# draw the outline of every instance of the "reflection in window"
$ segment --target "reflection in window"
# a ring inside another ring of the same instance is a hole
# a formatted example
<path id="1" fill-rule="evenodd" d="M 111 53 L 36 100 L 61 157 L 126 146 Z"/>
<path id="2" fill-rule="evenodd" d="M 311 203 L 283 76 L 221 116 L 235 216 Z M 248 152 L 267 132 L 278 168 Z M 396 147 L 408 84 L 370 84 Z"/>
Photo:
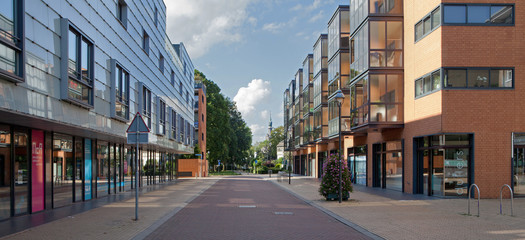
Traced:
<path id="1" fill-rule="evenodd" d="M 129 73 L 124 69 L 120 65 L 116 64 L 115 69 L 115 91 L 116 95 L 115 102 L 115 114 L 119 117 L 125 119 L 129 119 Z"/>
<path id="2" fill-rule="evenodd" d="M 352 38 L 350 44 L 351 49 L 350 70 L 350 78 L 352 79 L 358 76 L 362 73 L 368 69 L 369 54 L 368 39 L 368 31 L 369 27 L 365 23 Z"/>
<path id="3" fill-rule="evenodd" d="M 370 21 L 370 67 L 402 67 L 402 44 L 403 46 L 402 35 L 403 30 L 401 21 Z"/>
<path id="4" fill-rule="evenodd" d="M 127 5 L 124 0 L 118 0 L 117 5 L 117 19 L 121 22 L 124 27 L 127 27 Z"/>
<path id="5" fill-rule="evenodd" d="M 444 80 L 446 88 L 466 88 L 464 87 L 473 88 L 513 88 L 513 69 L 482 68 L 467 68 L 465 69 L 444 69 L 445 75 Z"/>
<path id="6" fill-rule="evenodd" d="M 158 129 L 158 134 L 164 135 L 166 131 L 166 103 L 161 99 L 159 99 L 158 116 L 158 120 L 159 124 Z"/>
<path id="7" fill-rule="evenodd" d="M 92 95 L 93 93 L 93 67 L 94 63 L 93 52 L 93 43 L 88 40 L 88 39 L 75 29 L 70 28 L 68 34 L 68 98 L 87 105 L 93 105 Z"/>
<path id="8" fill-rule="evenodd" d="M 148 88 L 144 87 L 143 86 L 142 97 L 142 115 L 144 119 L 145 122 L 150 129 L 151 127 L 151 92 Z"/>
<path id="9" fill-rule="evenodd" d="M 471 4 L 473 5 L 467 4 L 456 5 L 450 4 L 444 4 L 444 23 L 449 24 L 457 24 L 490 25 L 494 24 L 513 25 L 514 23 L 514 5 L 482 4 Z"/>
<path id="10" fill-rule="evenodd" d="M 416 79 L 415 84 L 415 94 L 416 98 L 420 96 L 428 94 L 436 91 L 441 89 L 441 83 L 440 70 L 437 70 L 418 79 Z"/>
<path id="11" fill-rule="evenodd" d="M 23 76 L 22 50 L 23 44 L 21 40 L 23 37 L 23 24 L 19 24 L 19 15 L 23 13 L 22 4 L 23 0 L 7 0 L 2 2 L 2 8 L 0 8 L 0 17 L 1 21 L 0 28 L 0 74 L 7 74 L 8 78 L 18 82 L 24 81 L 20 78 Z"/>
<path id="12" fill-rule="evenodd" d="M 441 18 L 440 13 L 441 15 L 440 7 L 438 7 L 435 9 L 430 13 L 424 17 L 418 22 L 416 23 L 415 28 L 415 41 L 418 41 L 441 25 Z"/>
<path id="13" fill-rule="evenodd" d="M 401 14 L 403 9 L 402 8 L 402 1 L 400 0 L 370 0 L 370 14 L 386 13 L 395 14 Z"/>

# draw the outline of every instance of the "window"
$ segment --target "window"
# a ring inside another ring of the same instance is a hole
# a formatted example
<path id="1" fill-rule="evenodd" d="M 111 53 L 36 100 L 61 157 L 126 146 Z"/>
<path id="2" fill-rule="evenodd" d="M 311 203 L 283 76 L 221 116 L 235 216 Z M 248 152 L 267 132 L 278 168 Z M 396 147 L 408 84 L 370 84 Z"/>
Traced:
<path id="1" fill-rule="evenodd" d="M 151 128 L 151 91 L 147 88 L 144 86 L 142 90 L 142 115 L 146 124 L 147 124 L 148 128 Z"/>
<path id="2" fill-rule="evenodd" d="M 181 79 L 179 82 L 179 92 L 182 96 L 182 90 L 183 86 L 182 81 Z"/>
<path id="3" fill-rule="evenodd" d="M 438 6 L 437 8 L 417 22 L 415 26 L 415 39 L 416 43 L 418 41 L 433 31 L 441 25 L 440 7 Z"/>
<path id="4" fill-rule="evenodd" d="M 25 64 L 23 51 L 24 41 L 24 34 L 22 20 L 24 16 L 23 1 L 21 0 L 8 0 L 2 2 L 2 8 L 0 8 L 0 17 L 2 20 L 2 24 L 0 24 L 0 77 L 1 77 L 14 82 L 24 82 L 24 66 Z"/>
<path id="5" fill-rule="evenodd" d="M 204 116 L 205 115 L 201 114 L 202 121 L 204 124 Z"/>
<path id="6" fill-rule="evenodd" d="M 186 91 L 186 102 L 189 103 L 189 98 L 190 100 L 189 96 L 189 93 L 190 92 Z"/>
<path id="7" fill-rule="evenodd" d="M 415 97 L 418 98 L 418 97 L 432 93 L 441 89 L 441 83 L 440 70 L 437 70 L 422 77 L 418 79 L 416 79 L 415 84 Z"/>
<path id="8" fill-rule="evenodd" d="M 459 25 L 514 25 L 514 5 L 510 4 L 444 4 L 443 19 L 444 24 Z"/>
<path id="9" fill-rule="evenodd" d="M 112 76 L 113 79 L 112 86 L 113 91 L 111 96 L 112 98 L 112 117 L 116 117 L 118 119 L 129 120 L 129 81 L 130 76 L 128 71 L 119 64 L 116 60 L 112 59 L 111 63 L 113 71 Z"/>
<path id="10" fill-rule="evenodd" d="M 159 97 L 157 97 L 157 116 L 158 120 L 157 124 L 158 124 L 157 130 L 157 134 L 161 135 L 165 135 L 166 131 L 166 103 Z"/>
<path id="11" fill-rule="evenodd" d="M 444 78 L 445 88 L 512 88 L 514 85 L 513 76 L 514 78 L 513 69 L 511 68 L 444 68 Z"/>
<path id="12" fill-rule="evenodd" d="M 172 69 L 171 73 L 170 78 L 171 85 L 174 86 L 175 82 L 175 73 Z"/>
<path id="13" fill-rule="evenodd" d="M 127 27 L 127 5 L 124 0 L 118 0 L 117 5 L 117 13 L 116 11 L 117 18 L 122 24 L 126 29 Z"/>
<path id="14" fill-rule="evenodd" d="M 159 8 L 155 7 L 154 18 L 154 25 L 157 26 L 158 26 L 158 9 Z"/>
<path id="15" fill-rule="evenodd" d="M 402 36 L 403 30 L 401 21 L 370 21 L 370 67 L 403 67 L 402 60 Z"/>
<path id="16" fill-rule="evenodd" d="M 63 46 L 67 47 L 67 51 L 63 51 L 63 56 L 62 61 L 66 61 L 65 65 L 67 68 L 62 70 L 62 86 L 61 93 L 62 99 L 67 100 L 85 107 L 93 107 L 94 57 L 94 43 L 70 23 L 65 17 L 62 21 L 62 27 L 63 31 L 62 42 Z"/>
<path id="17" fill-rule="evenodd" d="M 377 13 L 386 14 L 384 13 L 391 14 L 401 14 L 403 9 L 402 8 L 402 0 L 370 0 L 370 14 L 379 14 Z"/>
<path id="18" fill-rule="evenodd" d="M 185 126 L 184 124 L 184 120 L 181 115 L 180 117 L 179 115 L 179 136 L 178 141 L 182 143 L 184 140 L 184 130 Z"/>
<path id="19" fill-rule="evenodd" d="M 164 58 L 162 54 L 160 52 L 159 54 L 159 68 L 162 74 L 163 72 L 164 74 Z"/>
<path id="20" fill-rule="evenodd" d="M 171 131 L 170 138 L 175 139 L 177 138 L 177 127 L 176 129 L 177 123 L 177 115 L 176 113 L 172 108 L 171 113 Z"/>
<path id="21" fill-rule="evenodd" d="M 143 34 L 143 38 L 142 47 L 144 51 L 145 51 L 148 56 L 149 54 L 149 36 L 144 29 Z"/>

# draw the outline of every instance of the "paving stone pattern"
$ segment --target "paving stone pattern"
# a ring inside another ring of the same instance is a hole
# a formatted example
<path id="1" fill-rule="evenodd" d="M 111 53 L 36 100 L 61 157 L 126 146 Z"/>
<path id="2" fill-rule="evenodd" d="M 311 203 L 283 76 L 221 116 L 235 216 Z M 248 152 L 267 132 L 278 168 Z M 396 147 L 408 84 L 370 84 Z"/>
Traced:
<path id="1" fill-rule="evenodd" d="M 369 239 L 368 237 L 345 225 L 288 193 L 272 183 L 259 178 L 249 177 L 230 177 L 219 181 L 194 200 L 150 235 L 147 239 L 285 239 L 289 240 L 298 239 Z"/>

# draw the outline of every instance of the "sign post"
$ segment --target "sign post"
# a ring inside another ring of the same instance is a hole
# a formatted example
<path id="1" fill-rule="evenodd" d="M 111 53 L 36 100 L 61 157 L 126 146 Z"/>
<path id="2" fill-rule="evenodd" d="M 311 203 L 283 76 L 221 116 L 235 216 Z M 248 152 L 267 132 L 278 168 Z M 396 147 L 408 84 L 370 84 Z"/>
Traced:
<path id="1" fill-rule="evenodd" d="M 139 143 L 148 143 L 148 134 L 150 130 L 145 123 L 139 112 L 137 112 L 133 120 L 128 128 L 126 132 L 128 133 L 127 139 L 127 143 L 130 144 L 136 143 L 135 166 L 135 202 L 136 200 L 135 207 L 135 221 L 138 221 L 138 196 L 139 164 L 138 158 L 139 150 Z"/>

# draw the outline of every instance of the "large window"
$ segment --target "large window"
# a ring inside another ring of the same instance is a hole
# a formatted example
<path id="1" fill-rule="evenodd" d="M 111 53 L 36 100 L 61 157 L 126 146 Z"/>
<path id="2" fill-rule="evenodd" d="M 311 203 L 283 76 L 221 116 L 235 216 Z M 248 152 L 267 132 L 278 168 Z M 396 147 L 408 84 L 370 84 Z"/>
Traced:
<path id="1" fill-rule="evenodd" d="M 510 4 L 443 4 L 443 23 L 451 25 L 514 25 L 514 5 Z"/>
<path id="2" fill-rule="evenodd" d="M 399 74 L 370 74 L 363 77 L 351 85 L 351 94 L 352 104 L 351 109 L 352 127 L 358 127 L 370 122 L 381 123 L 398 123 L 403 121 L 403 77 Z"/>
<path id="3" fill-rule="evenodd" d="M 160 52 L 159 54 L 159 68 L 162 74 L 163 72 L 164 74 L 164 58 L 162 54 Z"/>
<path id="4" fill-rule="evenodd" d="M 114 90 L 114 93 L 112 93 L 112 106 L 114 113 L 112 113 L 112 117 L 116 117 L 118 119 L 129 120 L 129 90 L 130 92 L 129 83 L 129 72 L 118 63 L 114 60 L 112 60 L 113 71 L 112 75 L 114 80 L 113 81 L 112 86 Z"/>
<path id="5" fill-rule="evenodd" d="M 63 51 L 63 61 L 67 61 L 67 72 L 62 71 L 67 77 L 63 75 L 63 83 L 62 98 L 84 106 L 93 107 L 94 57 L 94 43 L 75 27 L 69 23 L 67 19 L 63 19 L 64 28 L 62 39 L 65 46 L 67 46 L 67 51 Z"/>
<path id="6" fill-rule="evenodd" d="M 124 0 L 118 0 L 117 3 L 117 9 L 116 14 L 117 18 L 122 24 L 126 29 L 127 25 L 127 5 Z"/>
<path id="7" fill-rule="evenodd" d="M 449 134 L 445 135 L 439 135 L 417 138 L 415 140 L 417 152 L 417 159 L 414 167 L 417 173 L 414 177 L 414 193 L 419 193 L 427 195 L 444 196 L 459 196 L 466 197 L 471 181 L 471 170 L 472 162 L 471 155 L 473 143 L 473 136 L 468 134 Z"/>
<path id="8" fill-rule="evenodd" d="M 441 77 L 440 70 L 437 70 L 420 78 L 416 79 L 415 84 L 415 96 L 416 98 L 421 96 L 426 95 L 439 90 L 441 89 Z"/>
<path id="9" fill-rule="evenodd" d="M 441 10 L 439 5 L 437 8 L 417 22 L 415 26 L 415 39 L 416 43 L 418 41 L 433 31 L 441 25 Z"/>
<path id="10" fill-rule="evenodd" d="M 444 87 L 447 88 L 512 88 L 514 85 L 514 76 L 512 68 L 444 68 Z"/>
<path id="11" fill-rule="evenodd" d="M 177 114 L 175 110 L 171 109 L 171 116 L 170 120 L 171 124 L 171 129 L 170 138 L 172 139 L 176 139 L 177 137 Z"/>
<path id="12" fill-rule="evenodd" d="M 149 35 L 145 32 L 147 31 L 143 30 L 143 37 L 142 41 L 143 39 L 142 46 L 143 50 L 145 51 L 148 56 L 149 54 Z"/>
<path id="13" fill-rule="evenodd" d="M 364 24 L 358 31 L 358 32 L 353 35 L 350 41 L 350 48 L 351 53 L 350 58 L 350 67 L 351 79 L 355 78 L 368 69 L 368 58 L 369 54 L 368 37 L 368 25 Z"/>
<path id="14" fill-rule="evenodd" d="M 370 6 L 369 10 L 371 15 L 372 14 L 402 14 L 403 8 L 402 4 L 403 0 L 369 0 Z"/>
<path id="15" fill-rule="evenodd" d="M 402 37 L 403 30 L 402 21 L 370 21 L 370 67 L 403 67 L 403 35 Z"/>
<path id="16" fill-rule="evenodd" d="M 165 135 L 166 131 L 166 104 L 159 96 L 158 98 L 157 105 L 158 103 L 157 110 L 158 125 L 157 128 L 157 134 L 161 135 Z"/>
<path id="17" fill-rule="evenodd" d="M 146 124 L 147 124 L 148 128 L 151 128 L 151 91 L 147 88 L 144 86 L 142 90 L 142 115 Z"/>
<path id="18" fill-rule="evenodd" d="M 24 82 L 24 62 L 22 53 L 24 44 L 23 37 L 23 26 L 22 22 L 24 9 L 23 8 L 23 0 L 7 0 L 2 2 L 2 6 L 0 9 L 0 76 L 15 82 Z"/>

